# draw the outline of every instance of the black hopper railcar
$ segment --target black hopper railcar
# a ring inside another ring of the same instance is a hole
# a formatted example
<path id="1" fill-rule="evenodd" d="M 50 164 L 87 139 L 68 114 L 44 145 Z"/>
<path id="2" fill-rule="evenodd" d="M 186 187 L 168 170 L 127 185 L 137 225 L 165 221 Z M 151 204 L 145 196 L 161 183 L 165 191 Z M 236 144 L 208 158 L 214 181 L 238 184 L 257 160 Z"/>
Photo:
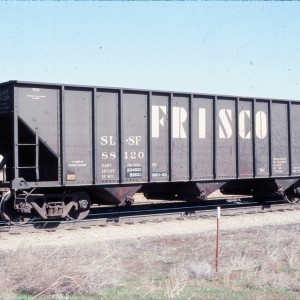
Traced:
<path id="1" fill-rule="evenodd" d="M 0 210 L 3 221 L 14 224 L 24 224 L 36 215 L 44 219 L 62 218 L 73 219 L 82 219 L 87 216 L 92 203 L 118 205 L 131 204 L 134 193 L 143 192 L 147 198 L 201 201 L 218 188 L 225 194 L 236 194 L 253 195 L 262 199 L 271 195 L 279 195 L 292 202 L 298 201 L 300 190 L 300 102 L 295 101 L 201 94 L 100 87 L 10 81 L 0 84 L 0 192 L 2 196 Z"/>

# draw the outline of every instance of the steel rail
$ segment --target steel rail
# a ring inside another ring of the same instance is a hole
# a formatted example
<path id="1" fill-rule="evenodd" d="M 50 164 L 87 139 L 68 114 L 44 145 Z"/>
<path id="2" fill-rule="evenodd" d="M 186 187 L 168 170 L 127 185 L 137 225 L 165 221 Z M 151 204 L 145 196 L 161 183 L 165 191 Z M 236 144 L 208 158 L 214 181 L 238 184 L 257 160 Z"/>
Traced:
<path id="1" fill-rule="evenodd" d="M 100 226 L 128 224 L 151 222 L 158 222 L 175 219 L 181 220 L 193 218 L 197 219 L 202 218 L 209 218 L 216 217 L 216 211 L 217 207 L 221 207 L 222 211 L 222 216 L 234 216 L 242 214 L 249 214 L 273 212 L 277 211 L 300 210 L 300 204 L 293 204 L 287 203 L 282 200 L 272 200 L 266 201 L 262 204 L 255 201 L 251 198 L 246 201 L 227 202 L 223 198 L 220 202 L 213 199 L 214 203 L 203 205 L 188 203 L 176 203 L 176 207 L 167 207 L 172 203 L 166 203 L 143 205 L 135 205 L 131 208 L 127 209 L 123 208 L 116 210 L 110 208 L 98 209 L 100 208 L 93 209 L 87 218 L 81 221 L 49 220 L 33 219 L 29 224 L 17 226 L 15 225 L 7 225 L 0 221 L 0 232 L 8 232 L 14 234 L 19 234 L 23 232 L 35 232 L 39 230 L 54 231 L 60 229 L 74 230 L 78 228 L 89 228 L 95 226 Z M 143 207 L 148 205 L 148 208 Z M 204 202 L 210 202 L 210 200 Z"/>

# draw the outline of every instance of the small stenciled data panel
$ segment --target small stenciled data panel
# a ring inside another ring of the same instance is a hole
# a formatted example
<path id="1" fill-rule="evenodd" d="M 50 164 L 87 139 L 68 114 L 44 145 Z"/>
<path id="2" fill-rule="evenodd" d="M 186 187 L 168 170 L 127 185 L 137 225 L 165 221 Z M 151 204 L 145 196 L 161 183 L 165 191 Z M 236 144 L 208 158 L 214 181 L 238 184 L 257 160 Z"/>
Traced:
<path id="1" fill-rule="evenodd" d="M 96 165 L 96 182 L 99 183 L 119 182 L 119 135 L 118 131 L 119 125 L 118 123 L 119 117 L 118 109 L 119 105 L 119 92 L 109 91 L 98 91 L 96 99 L 95 124 L 96 136 L 96 153 L 95 157 Z"/>
<path id="2" fill-rule="evenodd" d="M 2 86 L 4 87 L 0 87 L 0 115 L 9 113 L 13 111 L 12 107 L 13 107 L 12 103 L 13 104 L 11 92 L 11 88 L 8 86 Z"/>
<path id="3" fill-rule="evenodd" d="M 9 85 L 2 85 L 0 88 L 0 125 L 1 123 L 0 130 L 0 164 L 3 157 L 7 156 L 11 158 L 7 160 L 7 163 L 5 167 L 5 172 L 3 169 L 0 172 L 0 181 L 7 180 L 11 180 L 14 178 L 13 159 L 13 155 L 8 155 L 13 153 L 14 124 L 13 121 L 13 101 L 12 92 L 13 88 Z M 2 173 L 2 180 L 1 178 Z"/>
<path id="4" fill-rule="evenodd" d="M 227 98 L 217 98 L 216 105 L 216 116 L 217 120 L 216 125 L 216 177 L 221 179 L 222 178 L 236 178 L 236 112 L 236 99 Z"/>
<path id="5" fill-rule="evenodd" d="M 238 152 L 238 158 L 239 174 L 238 174 L 240 178 L 244 178 L 253 177 L 253 117 L 253 101 L 244 99 L 244 100 L 240 99 L 238 103 Z"/>
<path id="6" fill-rule="evenodd" d="M 171 161 L 172 165 L 171 170 L 171 181 L 189 180 L 189 97 L 180 95 L 173 95 L 173 99 L 171 101 Z"/>
<path id="7" fill-rule="evenodd" d="M 165 95 L 153 94 L 151 98 L 151 142 L 150 154 L 151 170 L 151 181 L 169 181 L 169 115 L 169 96 Z"/>
<path id="8" fill-rule="evenodd" d="M 122 177 L 122 182 L 143 182 L 148 180 L 147 147 L 147 98 L 148 98 L 147 94 L 130 92 L 124 92 L 122 96 L 121 107 L 121 114 L 122 124 L 121 128 L 122 136 L 122 151 L 121 155 Z"/>
<path id="9" fill-rule="evenodd" d="M 290 119 L 291 124 L 290 128 L 291 150 L 291 164 L 292 166 L 291 171 L 292 175 L 299 175 L 300 173 L 300 140 L 299 136 L 300 130 L 300 103 L 292 103 L 291 106 L 290 113 L 291 121 Z"/>
<path id="10" fill-rule="evenodd" d="M 271 105 L 271 143 L 272 155 L 271 160 L 272 172 L 272 176 L 289 176 L 289 162 L 288 129 L 288 103 L 284 102 L 275 102 L 273 101 Z"/>
<path id="11" fill-rule="evenodd" d="M 192 135 L 191 145 L 192 161 L 191 165 L 192 171 L 192 180 L 211 179 L 213 178 L 213 141 L 214 137 L 213 130 L 213 104 L 214 98 L 203 98 L 199 96 L 194 96 L 191 103 Z"/>
<path id="12" fill-rule="evenodd" d="M 269 177 L 270 172 L 269 167 L 269 159 L 270 155 L 269 146 L 269 134 L 270 136 L 269 129 L 269 106 L 268 101 L 257 100 L 255 104 L 255 163 L 255 169 L 256 167 L 255 173 L 256 177 Z"/>
<path id="13" fill-rule="evenodd" d="M 86 90 L 71 90 L 64 90 L 63 123 L 63 130 L 64 134 L 63 138 L 64 160 L 64 175 L 67 185 L 80 184 L 88 184 L 92 183 L 92 91 Z"/>

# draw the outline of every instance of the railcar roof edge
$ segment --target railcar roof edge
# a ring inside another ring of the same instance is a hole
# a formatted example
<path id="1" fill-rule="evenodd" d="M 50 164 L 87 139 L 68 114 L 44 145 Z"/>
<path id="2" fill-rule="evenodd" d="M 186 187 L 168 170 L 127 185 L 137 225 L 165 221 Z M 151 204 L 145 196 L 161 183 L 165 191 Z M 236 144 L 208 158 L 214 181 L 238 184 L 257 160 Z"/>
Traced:
<path id="1" fill-rule="evenodd" d="M 243 99 L 268 100 L 275 101 L 283 101 L 300 102 L 300 98 L 298 99 L 277 98 L 265 97 L 245 96 L 231 95 L 217 94 L 213 93 L 187 92 L 176 91 L 158 90 L 149 89 L 131 88 L 118 87 L 104 86 L 82 85 L 70 84 L 56 83 L 42 82 L 26 81 L 11 80 L 4 82 L 0 83 L 0 86 L 2 86 L 10 84 L 31 85 L 53 86 L 54 87 L 60 86 L 75 88 L 96 89 L 119 90 L 128 91 L 147 92 L 167 94 L 186 95 L 203 96 L 212 97 L 238 98 Z"/>

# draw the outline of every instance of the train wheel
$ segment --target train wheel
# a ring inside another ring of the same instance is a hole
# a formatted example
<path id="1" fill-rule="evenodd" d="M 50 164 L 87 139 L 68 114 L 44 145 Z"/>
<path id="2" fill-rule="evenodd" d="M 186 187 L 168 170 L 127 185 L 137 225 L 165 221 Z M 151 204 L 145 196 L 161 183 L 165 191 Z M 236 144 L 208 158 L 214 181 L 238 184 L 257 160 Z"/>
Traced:
<path id="1" fill-rule="evenodd" d="M 87 193 L 83 192 L 78 192 L 73 194 L 75 199 L 75 202 L 78 204 L 77 207 L 72 207 L 66 217 L 69 220 L 81 220 L 87 217 L 90 211 L 91 203 L 91 202 L 90 198 Z"/>
<path id="2" fill-rule="evenodd" d="M 2 219 L 6 222 L 10 224 L 19 225 L 21 225 L 25 224 L 29 222 L 31 218 L 31 214 L 27 213 L 20 212 L 20 211 L 14 208 L 14 199 L 11 194 L 11 192 L 7 192 L 3 197 L 0 203 L 0 212 Z"/>
<path id="3" fill-rule="evenodd" d="M 286 201 L 289 203 L 299 203 L 300 199 L 296 197 L 294 196 L 296 195 L 290 194 L 286 194 L 284 198 L 285 198 L 285 202 Z"/>

